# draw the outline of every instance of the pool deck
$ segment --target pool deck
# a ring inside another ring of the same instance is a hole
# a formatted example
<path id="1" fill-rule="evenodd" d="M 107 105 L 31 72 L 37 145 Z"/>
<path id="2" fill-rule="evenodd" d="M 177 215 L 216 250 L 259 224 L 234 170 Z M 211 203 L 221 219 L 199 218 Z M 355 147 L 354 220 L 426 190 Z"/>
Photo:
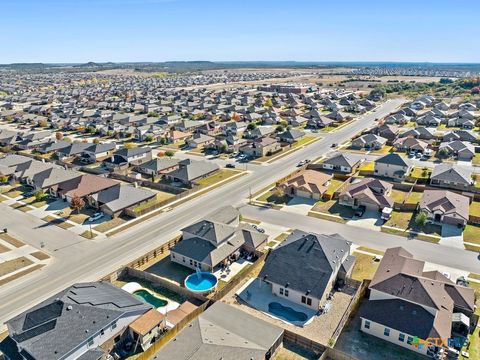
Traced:
<path id="1" fill-rule="evenodd" d="M 242 258 L 231 264 L 230 265 L 230 272 L 228 273 L 219 269 L 213 273 L 217 278 L 218 279 L 227 282 L 229 281 L 244 268 L 247 266 L 252 264 L 253 263 L 245 259 Z"/>
<path id="2" fill-rule="evenodd" d="M 270 285 L 257 278 L 252 279 L 237 291 L 236 295 L 243 301 L 258 310 L 273 318 L 280 320 L 283 322 L 297 326 L 303 327 L 311 322 L 316 314 L 316 311 L 313 310 L 272 294 Z M 307 320 L 303 321 L 290 321 L 277 316 L 269 312 L 269 303 L 276 302 L 286 307 L 289 307 L 296 311 L 301 312 L 307 315 Z"/>

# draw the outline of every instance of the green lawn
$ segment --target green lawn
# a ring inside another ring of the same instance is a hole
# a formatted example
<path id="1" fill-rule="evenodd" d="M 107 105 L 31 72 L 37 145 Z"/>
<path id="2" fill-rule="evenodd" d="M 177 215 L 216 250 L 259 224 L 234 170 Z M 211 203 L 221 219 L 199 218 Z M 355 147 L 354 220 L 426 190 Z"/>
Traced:
<path id="1" fill-rule="evenodd" d="M 418 203 L 421 199 L 423 195 L 423 193 L 421 192 L 416 192 L 412 191 L 408 197 L 406 201 L 406 203 L 410 204 L 414 204 Z"/>
<path id="2" fill-rule="evenodd" d="M 480 153 L 475 153 L 475 155 L 472 160 L 472 164 L 475 165 L 480 165 Z"/>
<path id="3" fill-rule="evenodd" d="M 356 252 L 352 253 L 356 258 L 356 260 L 352 272 L 352 277 L 354 280 L 361 281 L 365 279 L 372 279 L 379 265 L 379 261 L 374 261 L 374 256 L 364 254 Z"/>
<path id="4" fill-rule="evenodd" d="M 332 196 L 344 182 L 343 180 L 339 180 L 334 178 L 332 178 L 326 192 L 326 194 Z"/>
<path id="5" fill-rule="evenodd" d="M 476 244 L 480 245 L 480 226 L 476 225 L 472 225 L 468 224 L 465 228 L 463 234 L 464 243 L 465 242 L 467 242 Z"/>
<path id="6" fill-rule="evenodd" d="M 256 200 L 263 202 L 273 203 L 278 205 L 283 204 L 287 204 L 290 199 L 291 198 L 285 195 L 284 195 L 280 192 L 278 192 L 274 190 L 269 190 L 257 198 Z"/>
<path id="7" fill-rule="evenodd" d="M 364 161 L 359 167 L 359 171 L 372 172 L 374 171 L 375 163 L 370 161 Z"/>
<path id="8" fill-rule="evenodd" d="M 196 181 L 197 184 L 202 187 L 213 185 L 221 181 L 229 178 L 238 174 L 239 174 L 239 171 L 235 170 L 227 169 L 221 169 L 212 175 L 200 180 Z"/>
<path id="9" fill-rule="evenodd" d="M 380 149 L 371 151 L 372 154 L 387 154 L 392 151 L 392 146 L 385 145 Z"/>
<path id="10" fill-rule="evenodd" d="M 409 176 L 416 179 L 428 179 L 430 176 L 432 172 L 432 169 L 427 167 L 413 167 L 411 172 L 410 172 Z"/>
<path id="11" fill-rule="evenodd" d="M 312 210 L 314 211 L 326 213 L 331 215 L 335 215 L 339 216 L 343 218 L 351 219 L 354 215 L 354 210 L 346 206 L 341 205 L 335 200 L 331 200 L 327 201 L 320 201 L 316 203 Z"/>
<path id="12" fill-rule="evenodd" d="M 473 201 L 470 205 L 469 210 L 470 215 L 475 216 L 480 216 L 480 202 Z"/>
<path id="13" fill-rule="evenodd" d="M 400 190 L 394 189 L 391 192 L 391 198 L 397 203 L 403 203 L 404 201 L 407 197 L 408 196 L 408 192 Z"/>
<path id="14" fill-rule="evenodd" d="M 424 236 L 423 234 L 436 236 L 439 237 L 441 236 L 441 226 L 434 224 L 426 224 L 423 226 L 419 226 L 415 224 L 414 220 L 414 216 L 413 212 L 404 212 L 394 211 L 390 219 L 384 224 L 387 226 L 394 227 L 398 229 L 398 231 L 386 228 L 382 228 L 382 231 L 398 235 L 405 236 L 409 235 L 410 231 L 414 232 L 421 233 L 415 236 L 418 239 L 431 242 L 438 242 L 439 240 L 428 236 Z"/>

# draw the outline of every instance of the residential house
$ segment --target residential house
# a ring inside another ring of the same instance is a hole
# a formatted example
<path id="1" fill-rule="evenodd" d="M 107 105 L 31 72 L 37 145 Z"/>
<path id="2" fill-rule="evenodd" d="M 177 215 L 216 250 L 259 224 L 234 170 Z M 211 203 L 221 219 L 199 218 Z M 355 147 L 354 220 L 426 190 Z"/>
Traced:
<path id="1" fill-rule="evenodd" d="M 278 138 L 281 142 L 285 142 L 291 144 L 296 142 L 305 136 L 305 132 L 300 130 L 294 129 L 289 129 L 291 130 L 286 130 L 286 131 L 279 134 L 278 133 Z"/>
<path id="2" fill-rule="evenodd" d="M 400 135 L 399 138 L 411 137 L 420 139 L 425 140 L 431 140 L 435 139 L 435 137 L 434 130 L 428 128 L 422 127 L 416 127 L 418 128 L 408 130 Z"/>
<path id="3" fill-rule="evenodd" d="M 377 135 L 373 134 L 366 134 L 360 136 L 353 140 L 352 141 L 351 147 L 357 149 L 373 149 L 377 150 L 382 148 L 385 144 L 387 141 L 387 139 Z"/>
<path id="4" fill-rule="evenodd" d="M 118 185 L 118 182 L 112 180 L 104 177 L 89 174 L 85 174 L 80 176 L 74 177 L 65 181 L 60 182 L 57 186 L 57 193 L 59 197 L 65 200 L 69 203 L 71 203 L 73 197 L 77 196 L 81 198 L 86 198 L 88 196 L 109 188 L 113 186 Z"/>
<path id="5" fill-rule="evenodd" d="M 395 153 L 390 153 L 386 155 L 379 158 L 375 161 L 374 174 L 377 176 L 386 177 L 395 180 L 402 181 L 408 173 L 410 167 L 407 163 L 399 154 Z"/>
<path id="6" fill-rule="evenodd" d="M 196 181 L 209 176 L 219 170 L 219 166 L 215 163 L 204 161 L 197 161 L 189 159 L 185 159 L 178 163 L 178 168 L 172 171 L 165 174 L 165 179 L 172 181 L 177 181 L 182 183 L 185 185 L 192 187 Z"/>
<path id="7" fill-rule="evenodd" d="M 337 280 L 345 281 L 352 271 L 355 260 L 354 256 L 350 255 L 351 243 L 337 234 L 329 235 L 310 233 L 299 230 L 294 230 L 285 241 L 271 251 L 258 277 L 271 286 L 272 294 L 308 308 L 317 310 L 324 306 L 327 298 Z"/>
<path id="8" fill-rule="evenodd" d="M 80 160 L 85 163 L 93 163 L 104 160 L 112 155 L 116 148 L 115 143 L 104 143 L 102 144 L 94 144 L 87 147 L 81 152 Z"/>
<path id="9" fill-rule="evenodd" d="M 152 309 L 151 305 L 139 300 L 134 296 L 114 286 L 108 282 L 95 282 L 75 284 L 16 316 L 6 322 L 9 335 L 0 344 L 0 349 L 7 359 L 25 360 L 29 359 L 48 360 L 100 359 L 108 354 L 117 345 L 120 349 L 127 342 L 131 342 L 125 330 L 130 324 L 145 313 Z"/>
<path id="10" fill-rule="evenodd" d="M 154 192 L 141 188 L 128 185 L 118 184 L 115 185 L 88 196 L 88 202 L 91 206 L 100 210 L 109 216 L 116 217 L 121 215 L 126 208 L 137 206 L 148 201 L 156 196 Z"/>
<path id="11" fill-rule="evenodd" d="M 251 225 L 240 223 L 240 215 L 237 209 L 230 206 L 226 206 L 208 215 L 203 219 L 182 229 L 182 240 L 175 245 L 170 251 L 170 259 L 174 262 L 192 269 L 199 269 L 212 272 L 220 266 L 226 266 L 229 260 L 233 260 L 238 259 L 242 251 L 253 252 L 266 244 L 268 236 L 259 232 L 254 228 Z"/>
<path id="12" fill-rule="evenodd" d="M 323 195 L 327 190 L 333 175 L 314 170 L 308 169 L 304 169 L 290 177 L 277 186 L 286 195 L 294 197 L 294 196 L 318 200 L 320 200 Z"/>
<path id="13" fill-rule="evenodd" d="M 453 164 L 444 163 L 436 165 L 431 175 L 430 180 L 431 185 L 456 189 L 462 190 L 470 188 L 474 183 L 472 178 L 473 170 L 471 167 L 460 166 Z"/>
<path id="14" fill-rule="evenodd" d="M 276 139 L 268 137 L 259 138 L 247 144 L 240 147 L 239 151 L 244 154 L 251 157 L 259 157 L 268 156 L 280 151 L 281 151 L 281 145 Z"/>
<path id="15" fill-rule="evenodd" d="M 387 249 L 369 286 L 369 299 L 361 305 L 359 312 L 361 320 L 360 330 L 368 334 L 410 350 L 434 358 L 443 346 L 443 340 L 436 343 L 434 339 L 446 339 L 457 337 L 466 337 L 470 329 L 475 300 L 473 289 L 457 285 L 437 271 L 424 271 L 425 263 L 414 258 L 412 254 L 401 247 Z M 417 346 L 413 343 L 416 338 Z"/>
<path id="16" fill-rule="evenodd" d="M 455 131 L 447 132 L 443 137 L 443 142 L 448 142 L 457 140 L 464 141 L 473 142 L 471 143 L 477 142 L 477 137 L 472 131 L 466 130 L 453 130 Z"/>
<path id="17" fill-rule="evenodd" d="M 203 147 L 207 145 L 212 144 L 215 140 L 215 138 L 211 136 L 202 134 L 201 133 L 197 133 L 192 137 L 187 139 L 186 141 L 187 145 L 191 148 L 196 148 Z"/>
<path id="18" fill-rule="evenodd" d="M 150 161 L 152 158 L 152 149 L 149 147 L 137 147 L 135 148 L 124 148 L 120 149 L 113 153 L 111 157 L 105 160 L 104 163 L 109 169 L 127 168 L 130 166 L 138 166 Z"/>
<path id="19" fill-rule="evenodd" d="M 326 159 L 321 162 L 323 169 L 330 170 L 335 172 L 348 173 L 352 173 L 358 167 L 362 160 L 360 157 L 356 157 L 350 154 L 346 153 L 337 152 L 332 155 Z"/>
<path id="20" fill-rule="evenodd" d="M 255 359 L 273 359 L 277 350 L 281 345 L 283 340 L 283 329 L 220 301 L 215 303 L 192 321 L 189 325 L 185 327 L 172 339 L 161 348 L 153 357 L 160 359 L 191 360 L 204 360 L 221 359 L 225 360 L 244 359 L 250 360 Z"/>
<path id="21" fill-rule="evenodd" d="M 76 171 L 61 169 L 53 167 L 36 173 L 26 179 L 26 183 L 31 186 L 36 190 L 42 190 L 49 193 L 54 196 L 58 195 L 57 194 L 58 185 L 63 182 L 77 178 L 82 176 L 82 174 Z"/>
<path id="22" fill-rule="evenodd" d="M 425 212 L 430 220 L 440 223 L 465 226 L 469 219 L 469 213 L 470 199 L 466 196 L 462 195 L 446 190 L 425 190 L 423 193 L 422 198 L 418 206 L 419 211 Z"/>
<path id="23" fill-rule="evenodd" d="M 136 171 L 148 175 L 159 175 L 171 172 L 178 169 L 180 160 L 164 157 L 160 158 L 156 158 L 136 166 Z"/>
<path id="24" fill-rule="evenodd" d="M 444 154 L 448 156 L 455 156 L 459 160 L 466 161 L 470 161 L 475 155 L 475 147 L 470 142 L 464 141 L 455 140 L 448 142 L 442 142 L 439 147 L 439 153 Z"/>
<path id="25" fill-rule="evenodd" d="M 371 132 L 390 141 L 394 141 L 399 131 L 397 127 L 391 125 L 385 124 L 375 127 Z"/>
<path id="26" fill-rule="evenodd" d="M 393 186 L 389 183 L 381 180 L 370 178 L 365 178 L 361 179 L 354 179 L 344 190 L 339 196 L 338 204 L 350 207 L 355 209 L 364 207 L 367 210 L 381 211 L 387 207 L 392 208 L 394 202 L 390 195 Z"/>
<path id="27" fill-rule="evenodd" d="M 410 152 L 414 152 L 425 153 L 425 149 L 426 150 L 429 148 L 430 144 L 424 141 L 417 138 L 411 137 L 402 137 L 398 139 L 393 143 L 394 148 L 399 151 Z"/>

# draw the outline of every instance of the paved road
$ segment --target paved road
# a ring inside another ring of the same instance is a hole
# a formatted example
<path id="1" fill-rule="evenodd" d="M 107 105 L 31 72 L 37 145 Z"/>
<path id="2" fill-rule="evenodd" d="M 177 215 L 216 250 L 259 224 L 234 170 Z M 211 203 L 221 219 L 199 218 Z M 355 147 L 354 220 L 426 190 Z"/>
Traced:
<path id="1" fill-rule="evenodd" d="M 246 205 L 240 208 L 242 215 L 276 225 L 294 224 L 300 229 L 313 232 L 330 234 L 337 233 L 343 236 L 357 245 L 369 247 L 384 251 L 385 249 L 393 247 L 402 246 L 413 254 L 418 259 L 448 267 L 454 268 L 476 273 L 480 273 L 480 260 L 477 258 L 478 254 L 454 247 L 447 246 L 383 233 L 365 228 L 342 224 L 315 218 L 304 215 L 250 205 Z"/>
<path id="2" fill-rule="evenodd" d="M 171 212 L 162 214 L 112 237 L 96 241 L 89 241 L 68 231 L 58 230 L 46 232 L 44 223 L 40 220 L 1 204 L 2 220 L 10 230 L 32 245 L 39 246 L 41 241 L 45 242 L 47 250 L 51 251 L 55 258 L 49 266 L 29 276 L 0 287 L 0 323 L 42 300 L 52 295 L 75 282 L 84 281 L 93 281 L 167 241 L 177 234 L 180 229 L 210 212 L 226 204 L 239 205 L 243 203 L 249 194 L 266 187 L 277 179 L 290 173 L 299 161 L 308 158 L 313 159 L 324 154 L 329 150 L 332 143 L 340 143 L 356 134 L 361 130 L 374 124 L 376 119 L 386 115 L 402 104 L 403 100 L 393 100 L 387 102 L 371 113 L 366 114 L 347 126 L 333 133 L 326 134 L 324 138 L 267 166 L 258 166 L 248 174 L 232 182 L 177 207 Z M 289 221 L 287 226 L 294 227 L 298 225 Z"/>

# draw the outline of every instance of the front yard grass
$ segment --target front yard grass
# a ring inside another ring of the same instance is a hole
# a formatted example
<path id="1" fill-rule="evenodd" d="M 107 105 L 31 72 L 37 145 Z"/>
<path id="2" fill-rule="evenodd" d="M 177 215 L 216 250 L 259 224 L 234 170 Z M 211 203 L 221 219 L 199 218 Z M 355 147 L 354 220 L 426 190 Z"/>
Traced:
<path id="1" fill-rule="evenodd" d="M 123 224 L 128 220 L 126 220 L 122 218 L 118 217 L 102 223 L 94 227 L 93 229 L 100 232 L 107 232 L 107 231 Z"/>
<path id="2" fill-rule="evenodd" d="M 89 230 L 87 230 L 82 233 L 79 235 L 87 239 L 94 239 L 97 235 Z"/>
<path id="3" fill-rule="evenodd" d="M 153 198 L 142 204 L 141 204 L 133 209 L 133 211 L 137 213 L 150 208 L 154 208 L 156 204 L 162 203 L 164 201 L 172 198 L 176 196 L 175 195 L 170 193 L 160 191 L 156 194 L 155 198 Z"/>
<path id="4" fill-rule="evenodd" d="M 372 172 L 374 171 L 375 163 L 372 161 L 365 161 L 360 165 L 358 169 L 359 171 L 368 172 Z"/>
<path id="5" fill-rule="evenodd" d="M 412 236 L 420 240 L 436 243 L 438 242 L 441 236 L 441 226 L 434 224 L 428 223 L 422 226 L 415 225 L 415 216 L 413 212 L 405 212 L 393 211 L 391 217 L 385 224 L 386 226 L 396 228 L 393 229 L 382 227 L 382 231 L 384 232 L 407 237 Z M 418 234 L 411 234 L 416 233 Z"/>
<path id="6" fill-rule="evenodd" d="M 282 204 L 287 204 L 290 200 L 291 198 L 279 191 L 278 192 L 274 189 L 266 192 L 260 196 L 256 199 L 258 201 L 271 203 L 279 205 Z"/>
<path id="7" fill-rule="evenodd" d="M 475 165 L 480 165 L 480 153 L 475 153 L 475 155 L 472 160 L 472 164 Z"/>
<path id="8" fill-rule="evenodd" d="M 211 175 L 195 182 L 201 187 L 206 187 L 227 179 L 236 175 L 239 174 L 239 170 L 224 169 L 222 169 Z"/>
<path id="9" fill-rule="evenodd" d="M 0 266 L 0 277 L 1 277 L 10 273 L 18 270 L 22 268 L 30 265 L 34 263 L 33 262 L 25 257 L 21 257 L 15 259 L 6 261 L 1 263 Z"/>
<path id="10" fill-rule="evenodd" d="M 341 205 L 335 200 L 330 200 L 328 201 L 320 201 L 316 203 L 312 210 L 313 211 L 327 213 L 327 214 L 339 216 L 344 219 L 350 220 L 354 215 L 354 210 L 349 207 Z"/>
<path id="11" fill-rule="evenodd" d="M 51 257 L 47 254 L 41 251 L 37 251 L 30 254 L 30 255 L 38 259 L 39 260 L 46 260 L 50 258 Z"/>
<path id="12" fill-rule="evenodd" d="M 391 146 L 385 145 L 380 149 L 376 150 L 372 150 L 371 153 L 374 154 L 387 154 L 392 151 L 393 147 Z"/>
<path id="13" fill-rule="evenodd" d="M 362 281 L 365 279 L 372 279 L 379 265 L 379 261 L 375 261 L 375 256 L 365 254 L 357 252 L 353 252 L 353 254 L 356 258 L 356 260 L 352 272 L 352 278 L 358 281 Z"/>
<path id="14" fill-rule="evenodd" d="M 464 242 L 470 243 L 477 244 L 480 246 L 480 226 L 476 225 L 467 224 L 464 230 L 463 234 L 463 238 Z"/>

